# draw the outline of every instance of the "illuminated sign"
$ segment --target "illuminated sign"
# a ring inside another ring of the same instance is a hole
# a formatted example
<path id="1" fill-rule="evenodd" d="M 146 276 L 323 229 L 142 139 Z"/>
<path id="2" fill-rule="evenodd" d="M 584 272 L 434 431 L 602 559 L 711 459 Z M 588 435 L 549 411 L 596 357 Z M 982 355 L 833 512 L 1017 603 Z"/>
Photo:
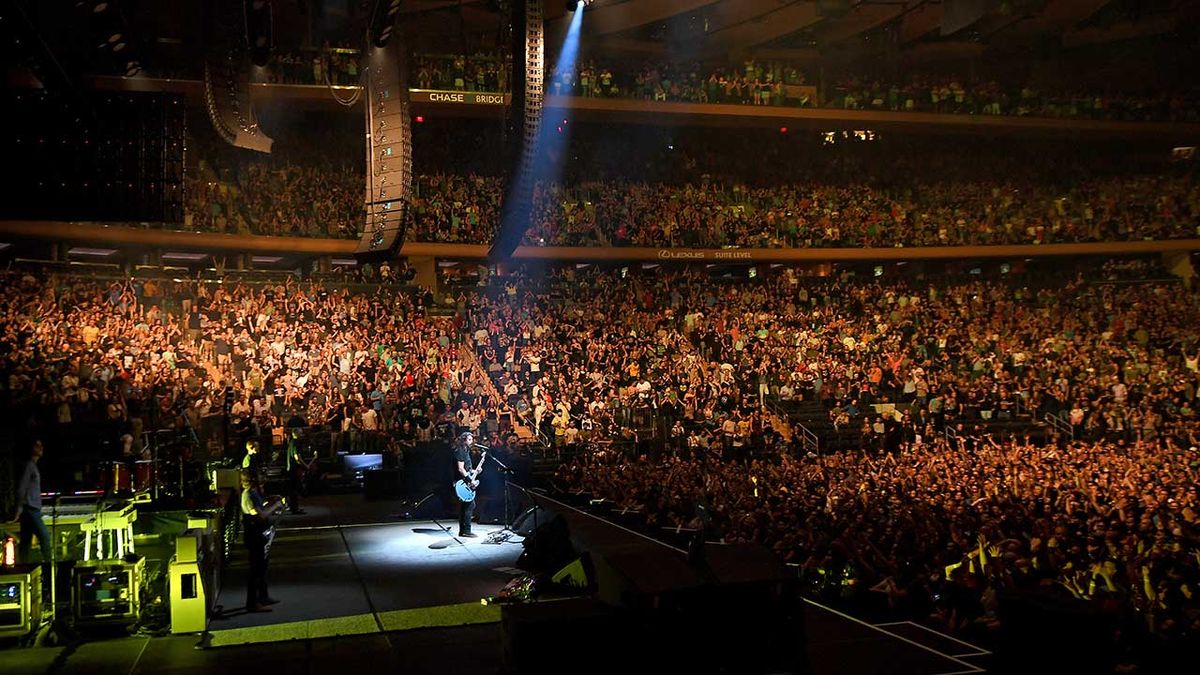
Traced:
<path id="1" fill-rule="evenodd" d="M 508 105 L 511 99 L 511 95 L 500 93 L 465 92 L 448 91 L 410 90 L 410 100 L 414 103 L 447 103 L 469 105 L 498 106 Z"/>
<path id="2" fill-rule="evenodd" d="M 726 250 L 711 251 L 707 250 L 685 250 L 659 249 L 656 254 L 659 259 L 672 260 L 743 260 L 748 261 L 754 259 L 750 251 Z"/>

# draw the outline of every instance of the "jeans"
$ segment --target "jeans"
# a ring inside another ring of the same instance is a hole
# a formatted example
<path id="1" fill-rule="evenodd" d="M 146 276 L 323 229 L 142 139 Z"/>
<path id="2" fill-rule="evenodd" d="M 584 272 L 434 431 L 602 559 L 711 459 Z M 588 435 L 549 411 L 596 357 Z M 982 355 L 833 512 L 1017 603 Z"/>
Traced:
<path id="1" fill-rule="evenodd" d="M 267 541 L 258 523 L 245 523 L 243 539 L 248 554 L 249 570 L 247 581 L 247 607 L 251 607 L 265 603 L 269 598 L 267 587 L 267 553 L 266 549 Z"/>
<path id="2" fill-rule="evenodd" d="M 20 521 L 20 540 L 18 550 L 18 559 L 24 563 L 30 563 L 29 555 L 33 536 L 36 535 L 39 541 L 41 553 L 41 561 L 44 567 L 48 567 L 51 560 L 51 536 L 42 518 L 40 509 L 26 507 L 21 510 Z"/>
<path id="3" fill-rule="evenodd" d="M 471 533 L 471 521 L 475 508 L 475 502 L 473 498 L 471 501 L 460 503 L 459 535 Z"/>

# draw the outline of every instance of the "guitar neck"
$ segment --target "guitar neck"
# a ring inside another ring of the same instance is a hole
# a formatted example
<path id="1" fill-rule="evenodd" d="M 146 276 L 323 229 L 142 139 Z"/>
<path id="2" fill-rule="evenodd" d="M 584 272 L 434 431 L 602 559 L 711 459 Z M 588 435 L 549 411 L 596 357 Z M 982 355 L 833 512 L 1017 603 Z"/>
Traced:
<path id="1" fill-rule="evenodd" d="M 487 454 L 486 450 L 481 457 L 479 462 L 472 473 L 477 476 L 481 471 L 484 465 Z"/>

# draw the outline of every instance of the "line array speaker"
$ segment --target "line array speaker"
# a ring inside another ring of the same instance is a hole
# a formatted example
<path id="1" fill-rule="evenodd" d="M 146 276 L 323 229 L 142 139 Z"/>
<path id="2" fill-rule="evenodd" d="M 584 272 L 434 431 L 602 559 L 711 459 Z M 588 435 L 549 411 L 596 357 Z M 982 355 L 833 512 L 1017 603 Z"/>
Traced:
<path id="1" fill-rule="evenodd" d="M 511 174 L 513 178 L 502 208 L 501 224 L 488 257 L 494 260 L 508 258 L 520 243 L 531 219 L 534 182 L 533 170 L 539 151 L 538 142 L 544 99 L 544 21 L 543 0 L 516 0 L 513 4 L 513 37 L 514 75 L 512 108 L 514 119 L 513 136 L 520 139 L 521 146 Z M 516 58 L 521 58 L 523 67 L 517 67 Z"/>
<path id="2" fill-rule="evenodd" d="M 404 52 L 398 45 L 399 40 L 393 39 L 384 47 L 370 47 L 366 73 L 367 100 L 366 105 L 367 152 L 366 163 L 365 224 L 356 252 L 358 256 L 389 257 L 404 240 L 405 216 L 412 189 L 411 124 Z"/>

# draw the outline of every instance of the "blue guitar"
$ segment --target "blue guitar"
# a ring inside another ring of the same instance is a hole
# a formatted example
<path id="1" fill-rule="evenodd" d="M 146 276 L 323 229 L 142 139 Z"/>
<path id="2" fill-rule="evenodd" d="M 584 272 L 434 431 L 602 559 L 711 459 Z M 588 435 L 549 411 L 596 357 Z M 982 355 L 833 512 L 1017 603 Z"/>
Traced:
<path id="1" fill-rule="evenodd" d="M 463 502 L 470 502 L 474 500 L 478 486 L 478 482 L 476 478 L 481 472 L 487 456 L 487 451 L 485 450 L 475 468 L 469 472 L 469 478 L 463 478 L 457 481 L 454 486 L 455 492 L 459 500 Z"/>

